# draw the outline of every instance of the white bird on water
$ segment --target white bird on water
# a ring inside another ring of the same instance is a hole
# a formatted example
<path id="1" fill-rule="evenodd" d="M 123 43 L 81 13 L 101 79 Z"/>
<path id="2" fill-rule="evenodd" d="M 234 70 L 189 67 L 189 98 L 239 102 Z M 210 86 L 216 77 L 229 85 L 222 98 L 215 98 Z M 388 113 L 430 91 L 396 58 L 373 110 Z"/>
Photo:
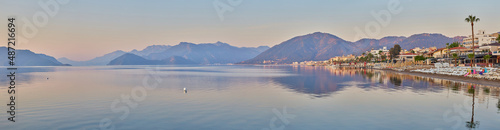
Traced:
<path id="1" fill-rule="evenodd" d="M 184 89 L 184 93 L 187 93 L 187 89 L 185 87 Z"/>
<path id="2" fill-rule="evenodd" d="M 185 91 L 188 89 L 184 88 L 184 92 Z"/>

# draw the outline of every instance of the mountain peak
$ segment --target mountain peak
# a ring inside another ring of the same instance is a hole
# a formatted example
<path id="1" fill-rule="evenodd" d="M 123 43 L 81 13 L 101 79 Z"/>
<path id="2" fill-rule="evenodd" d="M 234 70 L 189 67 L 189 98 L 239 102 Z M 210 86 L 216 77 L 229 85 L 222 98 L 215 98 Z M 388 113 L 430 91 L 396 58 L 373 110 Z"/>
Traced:
<path id="1" fill-rule="evenodd" d="M 315 33 L 298 36 L 286 41 L 279 44 L 265 51 L 254 58 L 240 63 L 249 64 L 262 64 L 287 63 L 291 63 L 296 61 L 317 60 L 326 60 L 337 55 L 347 54 L 351 54 L 353 46 L 346 41 L 332 34 L 319 32 L 315 32 Z"/>
<path id="2" fill-rule="evenodd" d="M 229 44 L 222 42 L 218 41 L 215 43 L 213 43 L 217 46 L 226 46 L 227 45 L 228 47 Z"/>
<path id="3" fill-rule="evenodd" d="M 345 42 L 345 40 L 335 35 L 329 33 L 319 32 L 314 32 L 314 33 L 301 36 L 298 37 L 313 37 L 317 39 L 331 39 L 329 38 L 333 39 L 340 40 L 344 42 Z"/>
<path id="4" fill-rule="evenodd" d="M 415 37 L 420 36 L 418 37 L 423 36 L 427 36 L 425 37 L 432 36 L 438 36 L 447 37 L 445 35 L 437 33 L 422 33 L 420 34 L 416 34 L 409 36 L 411 37 Z"/>
<path id="5" fill-rule="evenodd" d="M 306 35 L 298 36 L 274 46 L 260 54 L 254 58 L 240 63 L 247 64 L 276 64 L 297 62 L 306 61 L 316 61 L 327 60 L 332 57 L 353 54 L 359 54 L 370 49 L 375 48 L 390 47 L 398 43 L 403 49 L 410 49 L 416 47 L 443 47 L 446 43 L 456 41 L 461 41 L 461 38 L 451 38 L 438 33 L 429 33 L 415 34 L 409 37 L 399 36 L 390 36 L 379 39 L 361 39 L 355 42 L 346 41 L 332 34 L 320 32 L 315 32 Z"/>
<path id="6" fill-rule="evenodd" d="M 180 42 L 179 45 L 196 45 L 194 43 L 186 42 Z"/>

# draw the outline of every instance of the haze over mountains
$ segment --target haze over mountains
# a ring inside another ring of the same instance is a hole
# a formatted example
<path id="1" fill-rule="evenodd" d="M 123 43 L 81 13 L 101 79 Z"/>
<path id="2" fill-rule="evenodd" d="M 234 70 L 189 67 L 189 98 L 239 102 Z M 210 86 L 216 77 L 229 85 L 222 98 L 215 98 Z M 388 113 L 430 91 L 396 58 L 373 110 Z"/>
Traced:
<path id="1" fill-rule="evenodd" d="M 144 57 L 147 59 L 154 60 L 162 60 L 174 56 L 179 56 L 197 63 L 202 64 L 223 64 L 240 62 L 246 60 L 250 59 L 254 57 L 264 51 L 270 47 L 265 46 L 261 46 L 256 48 L 242 47 L 240 48 L 229 45 L 230 44 L 220 42 L 212 43 L 197 44 L 185 42 L 181 42 L 180 44 L 173 46 L 165 51 L 156 53 L 152 53 Z"/>
<path id="2" fill-rule="evenodd" d="M 143 63 L 158 64 L 194 64 L 192 63 L 201 64 L 223 64 L 240 62 L 254 57 L 269 48 L 268 46 L 252 47 L 238 47 L 232 46 L 226 43 L 219 42 L 213 43 L 207 43 L 197 44 L 185 42 L 182 42 L 175 46 L 163 45 L 155 45 L 149 46 L 140 51 L 136 50 L 132 50 L 131 52 L 117 51 L 86 61 L 73 61 L 63 57 L 59 59 L 61 62 L 78 66 L 88 66 L 111 65 L 121 65 L 121 63 L 129 65 L 146 65 Z M 138 62 L 144 62 L 142 63 L 132 63 L 134 59 Z M 131 54 L 124 55 L 129 52 Z M 116 59 L 113 63 L 109 63 Z M 170 62 L 164 61 L 169 60 Z"/>
<path id="3" fill-rule="evenodd" d="M 197 63 L 186 59 L 182 57 L 177 56 L 173 56 L 162 60 L 149 60 L 137 55 L 131 53 L 127 53 L 109 62 L 107 65 L 172 65 L 177 64 L 175 65 L 184 64 L 197 64 Z"/>
<path id="4" fill-rule="evenodd" d="M 14 63 L 15 61 L 15 66 L 66 66 L 66 65 L 56 60 L 54 57 L 48 56 L 44 54 L 38 54 L 33 52 L 29 50 L 16 50 L 15 58 Z M 1 65 L 4 66 L 10 66 L 8 57 L 7 52 L 8 51 L 6 47 L 0 47 L 0 57 L 2 57 Z"/>
<path id="5" fill-rule="evenodd" d="M 66 64 L 70 64 L 74 66 L 99 66 L 108 64 L 110 61 L 118 57 L 128 52 L 126 52 L 119 50 L 104 55 L 87 61 L 74 61 L 64 57 L 58 59 L 59 61 Z"/>
<path id="6" fill-rule="evenodd" d="M 241 64 L 279 64 L 306 61 L 316 61 L 327 60 L 332 57 L 353 54 L 358 55 L 368 50 L 381 48 L 385 46 L 389 48 L 398 43 L 403 49 L 408 49 L 416 47 L 430 47 L 435 46 L 439 48 L 445 46 L 445 43 L 451 43 L 456 41 L 461 42 L 464 37 L 457 37 L 453 38 L 447 37 L 441 34 L 430 34 L 426 33 L 413 35 L 409 37 L 399 37 L 391 36 L 380 39 L 363 39 L 353 42 L 346 41 L 334 35 L 326 33 L 316 32 L 314 33 L 295 37 L 271 48 L 265 51 L 254 58 L 240 63 Z"/>
<path id="7" fill-rule="evenodd" d="M 378 49 L 385 46 L 389 48 L 398 43 L 404 49 L 410 49 L 416 47 L 430 47 L 435 46 L 439 48 L 445 46 L 445 43 L 460 42 L 466 37 L 460 36 L 451 38 L 440 34 L 431 34 L 427 33 L 417 34 L 408 37 L 398 36 L 390 36 L 379 39 L 362 39 L 355 42 L 350 42 L 331 34 L 327 33 L 316 32 L 314 33 L 295 37 L 270 48 L 266 46 L 254 47 L 235 47 L 223 42 L 197 44 L 185 42 L 182 42 L 177 45 L 172 46 L 168 45 L 155 45 L 149 46 L 141 50 L 133 50 L 129 52 L 118 50 L 87 61 L 74 61 L 64 57 L 57 60 L 53 57 L 42 54 L 36 54 L 28 50 L 18 50 L 17 55 L 18 65 L 39 66 L 54 66 L 68 64 L 76 66 L 91 66 L 114 65 L 137 65 L 152 64 L 156 65 L 171 64 L 225 64 L 229 63 L 252 64 L 279 64 L 315 60 L 313 61 L 325 60 L 337 56 L 352 54 L 358 55 L 370 49 Z M 6 57 L 6 47 L 1 47 L 0 55 Z M 6 59 L 1 65 L 7 65 Z"/>

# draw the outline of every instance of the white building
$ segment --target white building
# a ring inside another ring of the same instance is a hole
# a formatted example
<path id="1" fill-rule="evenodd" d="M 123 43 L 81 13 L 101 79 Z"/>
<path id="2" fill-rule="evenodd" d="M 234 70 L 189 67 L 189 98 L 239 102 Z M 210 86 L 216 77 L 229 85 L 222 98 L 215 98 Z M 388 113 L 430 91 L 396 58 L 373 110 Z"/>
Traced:
<path id="1" fill-rule="evenodd" d="M 496 37 L 493 36 L 493 34 L 485 34 L 485 31 L 483 30 L 479 30 L 474 36 L 475 41 L 474 39 L 475 46 L 482 46 L 494 43 L 496 42 Z M 472 35 L 469 35 L 468 38 L 463 39 L 464 43 L 464 46 L 469 48 L 472 47 Z"/>
<path id="2" fill-rule="evenodd" d="M 390 51 L 386 48 L 388 47 L 384 47 L 381 49 L 376 50 L 372 49 L 369 53 L 370 53 L 376 57 L 379 57 L 379 52 L 386 53 L 388 53 Z"/>

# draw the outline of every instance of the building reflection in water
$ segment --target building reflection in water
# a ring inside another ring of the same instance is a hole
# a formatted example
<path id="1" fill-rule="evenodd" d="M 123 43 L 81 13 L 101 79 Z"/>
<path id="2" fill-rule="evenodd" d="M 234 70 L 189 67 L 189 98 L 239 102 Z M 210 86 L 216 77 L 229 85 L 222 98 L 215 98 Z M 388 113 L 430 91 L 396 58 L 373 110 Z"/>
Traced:
<path id="1" fill-rule="evenodd" d="M 290 66 L 292 67 L 275 66 L 275 68 L 279 68 L 281 69 L 286 68 L 297 75 L 292 76 L 276 77 L 272 78 L 273 81 L 281 84 L 287 88 L 299 93 L 309 94 L 319 98 L 329 96 L 348 87 L 358 87 L 368 91 L 378 89 L 383 89 L 388 91 L 407 90 L 417 93 L 424 93 L 433 92 L 440 93 L 445 91 L 449 92 L 458 93 L 461 91 L 466 93 L 472 84 L 435 78 L 423 77 L 410 75 L 387 71 L 379 70 L 353 69 L 342 69 L 325 66 Z M 499 87 L 495 87 L 480 85 L 474 85 L 478 89 L 488 89 L 488 91 L 478 91 L 475 93 L 480 103 L 484 102 L 487 96 L 498 97 L 500 92 Z M 274 66 L 266 66 L 270 68 Z"/>

